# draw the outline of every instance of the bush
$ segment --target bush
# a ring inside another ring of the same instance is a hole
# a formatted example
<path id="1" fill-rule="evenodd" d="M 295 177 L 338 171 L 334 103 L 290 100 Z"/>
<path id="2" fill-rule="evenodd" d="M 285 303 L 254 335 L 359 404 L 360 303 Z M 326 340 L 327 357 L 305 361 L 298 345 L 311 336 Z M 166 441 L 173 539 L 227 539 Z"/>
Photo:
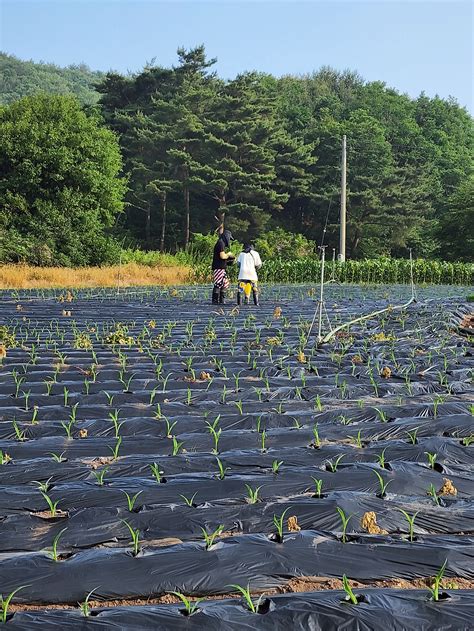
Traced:
<path id="1" fill-rule="evenodd" d="M 294 260 L 295 258 L 308 257 L 314 255 L 316 251 L 315 243 L 306 239 L 303 235 L 287 232 L 281 228 L 269 232 L 256 240 L 255 247 L 259 252 L 263 260 L 268 259 L 278 258 L 282 260 Z"/>

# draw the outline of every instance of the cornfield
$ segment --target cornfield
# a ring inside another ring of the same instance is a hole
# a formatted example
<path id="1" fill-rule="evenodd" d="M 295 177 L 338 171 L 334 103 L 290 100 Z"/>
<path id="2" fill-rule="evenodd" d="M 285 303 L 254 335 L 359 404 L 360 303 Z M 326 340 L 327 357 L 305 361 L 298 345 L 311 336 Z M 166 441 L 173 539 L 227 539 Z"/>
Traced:
<path id="1" fill-rule="evenodd" d="M 333 280 L 346 283 L 364 283 L 375 284 L 380 283 L 403 284 L 410 283 L 410 260 L 401 259 L 379 258 L 380 259 L 352 260 L 341 263 L 326 262 L 325 271 L 325 281 Z M 262 282 L 273 283 L 289 283 L 320 282 L 321 264 L 317 258 L 303 258 L 289 261 L 274 259 L 266 261 L 259 272 L 259 278 Z M 413 275 L 415 284 L 422 284 L 471 285 L 474 280 L 474 265 L 469 263 L 455 263 L 417 259 L 413 263 Z M 194 281 L 199 282 L 209 282 L 211 277 L 209 264 L 200 264 L 194 268 Z M 228 271 L 231 279 L 235 280 L 237 272 L 235 266 L 229 266 Z"/>

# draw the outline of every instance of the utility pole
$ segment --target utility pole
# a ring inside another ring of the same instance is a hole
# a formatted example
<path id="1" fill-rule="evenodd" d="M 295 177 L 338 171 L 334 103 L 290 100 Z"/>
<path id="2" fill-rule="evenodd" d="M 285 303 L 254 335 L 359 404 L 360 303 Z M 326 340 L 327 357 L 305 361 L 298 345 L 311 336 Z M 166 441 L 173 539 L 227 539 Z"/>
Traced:
<path id="1" fill-rule="evenodd" d="M 341 192 L 340 215 L 340 235 L 339 256 L 338 258 L 340 262 L 345 262 L 346 258 L 346 173 L 347 169 L 346 146 L 346 135 L 343 135 L 342 144 L 341 171 Z"/>

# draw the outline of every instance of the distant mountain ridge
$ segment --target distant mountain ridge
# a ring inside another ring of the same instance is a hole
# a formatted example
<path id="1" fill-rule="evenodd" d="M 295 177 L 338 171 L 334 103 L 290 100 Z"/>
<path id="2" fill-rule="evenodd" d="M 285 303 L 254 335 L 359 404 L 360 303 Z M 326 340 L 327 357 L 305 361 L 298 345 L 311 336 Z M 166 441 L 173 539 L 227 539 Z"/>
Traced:
<path id="1" fill-rule="evenodd" d="M 95 84 L 104 77 L 106 73 L 91 70 L 86 64 L 74 64 L 63 68 L 51 63 L 24 61 L 6 53 L 0 51 L 0 104 L 9 104 L 25 96 L 41 92 L 56 94 L 74 94 L 83 105 L 92 105 L 97 103 L 100 95 L 95 91 Z"/>

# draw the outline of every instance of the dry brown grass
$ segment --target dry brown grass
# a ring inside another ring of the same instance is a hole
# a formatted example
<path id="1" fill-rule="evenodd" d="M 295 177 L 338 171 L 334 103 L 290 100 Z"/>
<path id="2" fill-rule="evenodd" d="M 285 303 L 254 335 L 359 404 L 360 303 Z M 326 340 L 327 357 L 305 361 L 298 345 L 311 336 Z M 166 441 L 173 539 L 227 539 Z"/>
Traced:
<path id="1" fill-rule="evenodd" d="M 132 263 L 122 266 L 87 267 L 83 268 L 37 267 L 20 264 L 14 265 L 0 265 L 0 289 L 53 288 L 108 287 L 117 287 L 119 280 L 121 287 L 150 285 L 177 285 L 189 282 L 191 268 L 184 266 L 163 267 L 159 266 L 155 267 L 139 265 Z"/>

